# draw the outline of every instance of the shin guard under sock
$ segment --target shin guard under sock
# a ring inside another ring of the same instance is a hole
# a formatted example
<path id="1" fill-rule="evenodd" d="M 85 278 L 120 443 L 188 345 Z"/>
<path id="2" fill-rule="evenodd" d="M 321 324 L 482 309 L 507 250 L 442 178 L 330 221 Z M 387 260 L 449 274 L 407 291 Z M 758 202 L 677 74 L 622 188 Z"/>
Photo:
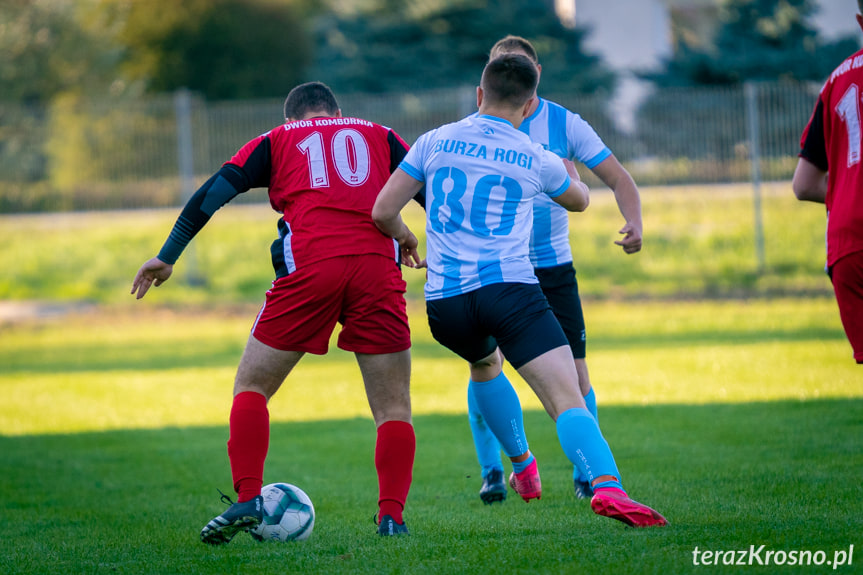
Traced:
<path id="1" fill-rule="evenodd" d="M 482 477 L 486 477 L 491 470 L 496 469 L 503 471 L 503 467 L 500 454 L 501 447 L 479 410 L 475 399 L 473 385 L 468 385 L 468 417 L 478 461 L 482 469 Z"/>
<path id="2" fill-rule="evenodd" d="M 238 502 L 248 501 L 260 494 L 263 483 L 263 471 L 269 443 L 269 416 L 266 397 L 256 392 L 242 392 L 234 397 L 230 417 L 230 434 L 227 447 L 231 468 L 234 488 L 238 495 Z"/>
<path id="3" fill-rule="evenodd" d="M 505 374 L 501 372 L 498 376 L 488 381 L 482 382 L 471 381 L 470 383 L 477 406 L 487 425 L 492 431 L 508 457 L 516 457 L 523 454 L 529 450 L 528 442 L 524 431 L 523 414 L 519 398 Z"/>
<path id="4" fill-rule="evenodd" d="M 379 520 L 386 515 L 390 515 L 398 523 L 404 523 L 402 514 L 411 483 L 416 444 L 414 430 L 410 423 L 394 420 L 383 423 L 378 429 L 375 456 L 375 466 L 377 471 L 379 484 Z"/>
<path id="5" fill-rule="evenodd" d="M 595 419 L 586 409 L 578 408 L 572 408 L 560 414 L 556 424 L 560 443 L 566 456 L 578 467 L 580 472 L 591 482 L 596 478 L 605 475 L 613 476 L 619 480 L 620 475 L 610 448 L 601 433 Z"/>

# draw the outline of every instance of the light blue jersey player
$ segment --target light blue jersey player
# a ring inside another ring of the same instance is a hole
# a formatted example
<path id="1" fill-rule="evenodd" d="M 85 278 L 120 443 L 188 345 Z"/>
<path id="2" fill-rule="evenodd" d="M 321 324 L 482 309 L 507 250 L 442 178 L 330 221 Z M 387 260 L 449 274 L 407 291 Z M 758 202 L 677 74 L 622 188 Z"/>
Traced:
<path id="1" fill-rule="evenodd" d="M 425 288 L 426 300 L 436 300 L 470 292 L 484 286 L 504 282 L 537 284 L 525 239 L 530 235 L 534 198 L 541 195 L 551 200 L 566 191 L 572 182 L 560 158 L 531 142 L 528 136 L 514 128 L 509 121 L 490 115 L 477 115 L 426 133 L 417 140 L 400 166 L 407 174 L 426 185 L 428 279 Z"/>
<path id="2" fill-rule="evenodd" d="M 576 369 L 567 339 L 532 273 L 529 244 L 534 197 L 543 193 L 570 211 L 583 211 L 589 203 L 587 187 L 579 180 L 573 164 L 539 147 L 517 130 L 531 107 L 538 77 L 537 67 L 525 55 L 505 54 L 487 63 L 477 93 L 479 115 L 423 134 L 379 194 L 371 215 L 380 230 L 400 242 L 411 235 L 399 212 L 426 185 L 428 281 L 426 287 L 427 318 L 434 339 L 470 363 L 470 389 L 480 413 L 514 466 L 509 485 L 526 501 L 541 498 L 541 484 L 536 461 L 527 444 L 519 399 L 502 370 L 502 354 L 529 384 L 555 422 L 562 450 L 588 479 L 594 491 L 591 506 L 595 513 L 638 527 L 666 525 L 666 520 L 653 509 L 630 499 L 622 487 L 615 460 L 580 392 Z"/>
<path id="3" fill-rule="evenodd" d="M 519 130 L 529 135 L 531 139 L 562 158 L 580 162 L 591 170 L 613 191 L 625 224 L 619 232 L 625 236 L 618 243 L 628 255 L 641 250 L 642 226 L 640 196 L 635 182 L 590 125 L 577 114 L 553 102 L 537 97 Z M 579 385 L 588 408 L 598 422 L 597 403 L 586 362 L 586 331 L 569 238 L 569 215 L 565 209 L 544 195 L 535 198 L 530 247 L 530 257 L 541 287 L 570 344 L 579 378 Z M 468 394 L 469 420 L 483 479 L 479 497 L 487 504 L 504 500 L 507 493 L 500 454 L 500 447 L 478 410 L 474 398 Z M 490 52 L 491 58 L 509 53 L 525 55 L 534 62 L 541 73 L 535 49 L 527 39 L 516 36 L 508 36 L 495 43 Z M 574 490 L 577 498 L 588 498 L 592 495 L 589 483 L 575 466 L 573 474 Z"/>
<path id="4" fill-rule="evenodd" d="M 578 115 L 558 104 L 538 97 L 533 111 L 518 128 L 533 140 L 560 157 L 581 162 L 592 170 L 612 154 L 590 125 Z M 534 204 L 534 213 L 530 244 L 530 257 L 535 268 L 547 268 L 565 264 L 571 265 L 573 261 L 569 235 L 569 213 L 561 206 L 543 197 L 538 197 Z"/>

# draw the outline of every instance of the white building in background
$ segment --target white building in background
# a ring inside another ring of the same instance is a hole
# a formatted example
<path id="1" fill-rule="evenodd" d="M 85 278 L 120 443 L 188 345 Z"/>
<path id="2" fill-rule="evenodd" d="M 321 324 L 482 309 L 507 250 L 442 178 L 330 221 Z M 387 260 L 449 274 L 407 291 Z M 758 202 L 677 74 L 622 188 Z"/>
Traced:
<path id="1" fill-rule="evenodd" d="M 586 49 L 602 56 L 606 63 L 619 74 L 620 82 L 614 103 L 622 130 L 631 129 L 635 107 L 648 90 L 648 85 L 636 78 L 635 72 L 656 69 L 664 59 L 672 54 L 676 43 L 681 37 L 691 41 L 710 41 L 714 33 L 722 0 L 575 0 L 576 11 L 572 10 L 573 0 L 556 0 L 559 14 L 565 20 L 575 13 L 576 27 L 590 27 L 591 31 L 586 40 Z M 863 38 L 854 16 L 857 11 L 857 0 L 815 0 L 818 10 L 814 18 L 815 26 L 825 38 L 831 39 L 850 34 Z"/>

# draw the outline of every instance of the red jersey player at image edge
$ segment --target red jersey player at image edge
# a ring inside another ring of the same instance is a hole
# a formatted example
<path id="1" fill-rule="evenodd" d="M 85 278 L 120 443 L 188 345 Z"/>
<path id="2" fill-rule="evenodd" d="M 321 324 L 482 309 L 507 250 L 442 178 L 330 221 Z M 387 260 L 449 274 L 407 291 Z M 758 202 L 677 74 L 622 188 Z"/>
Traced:
<path id="1" fill-rule="evenodd" d="M 863 49 L 843 61 L 833 72 L 822 87 L 813 113 L 801 137 L 799 160 L 792 182 L 793 191 L 799 200 L 825 203 L 827 214 L 826 247 L 826 269 L 831 279 L 843 326 L 857 363 L 863 365 L 863 170 L 861 117 L 863 113 Z M 854 16 L 863 31 L 863 0 L 858 0 L 859 13 Z"/>

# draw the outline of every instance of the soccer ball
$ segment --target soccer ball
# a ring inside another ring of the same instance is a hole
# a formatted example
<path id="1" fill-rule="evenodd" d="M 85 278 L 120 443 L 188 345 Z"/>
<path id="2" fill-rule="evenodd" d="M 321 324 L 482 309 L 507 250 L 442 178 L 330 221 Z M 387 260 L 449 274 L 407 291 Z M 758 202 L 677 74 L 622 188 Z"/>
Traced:
<path id="1" fill-rule="evenodd" d="M 258 541 L 298 541 L 307 539 L 311 534 L 314 526 L 315 516 L 314 507 L 308 495 L 298 487 L 287 483 L 273 483 L 263 487 L 262 491 L 263 503 L 263 516 L 261 524 L 249 533 Z"/>

